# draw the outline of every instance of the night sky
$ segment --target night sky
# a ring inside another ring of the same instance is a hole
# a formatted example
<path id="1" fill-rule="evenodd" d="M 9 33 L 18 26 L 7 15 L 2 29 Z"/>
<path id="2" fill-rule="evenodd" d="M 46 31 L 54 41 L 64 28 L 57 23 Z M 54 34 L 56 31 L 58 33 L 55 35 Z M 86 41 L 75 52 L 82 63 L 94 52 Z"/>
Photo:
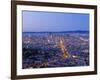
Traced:
<path id="1" fill-rule="evenodd" d="M 31 11 L 22 11 L 23 21 L 23 32 L 46 32 L 44 31 L 52 32 L 67 31 L 74 31 L 78 30 L 83 31 L 88 31 L 89 29 L 89 14 L 85 14 L 79 13 L 81 14 L 77 13 L 67 13 L 55 12 L 57 13 L 53 12 L 47 12 Z"/>

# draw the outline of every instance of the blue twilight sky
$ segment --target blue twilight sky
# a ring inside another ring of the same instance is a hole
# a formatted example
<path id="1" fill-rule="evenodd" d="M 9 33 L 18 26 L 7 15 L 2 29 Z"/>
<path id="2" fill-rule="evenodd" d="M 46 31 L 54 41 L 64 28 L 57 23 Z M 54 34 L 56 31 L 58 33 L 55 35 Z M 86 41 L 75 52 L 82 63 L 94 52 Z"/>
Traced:
<path id="1" fill-rule="evenodd" d="M 84 31 L 82 30 L 87 31 L 89 30 L 89 14 L 85 14 L 73 13 L 65 13 L 55 12 L 57 13 L 53 12 L 40 12 L 36 11 L 38 12 L 34 11 L 22 11 L 23 17 L 23 32 L 42 32 L 46 31 L 51 32 L 55 31 L 53 32 L 66 31 L 72 31 L 79 30 Z"/>

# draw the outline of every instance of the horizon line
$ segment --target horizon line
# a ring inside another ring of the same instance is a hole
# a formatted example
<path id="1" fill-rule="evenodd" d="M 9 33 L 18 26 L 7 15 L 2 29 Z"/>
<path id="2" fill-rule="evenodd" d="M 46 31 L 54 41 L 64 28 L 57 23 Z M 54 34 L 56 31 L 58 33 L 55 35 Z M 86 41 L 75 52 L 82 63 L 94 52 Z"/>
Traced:
<path id="1" fill-rule="evenodd" d="M 31 32 L 35 32 L 33 33 L 38 32 L 42 32 L 40 33 L 45 32 L 89 32 L 89 30 L 73 30 L 71 31 L 29 31 Z M 24 32 L 30 32 L 28 31 L 21 31 Z"/>

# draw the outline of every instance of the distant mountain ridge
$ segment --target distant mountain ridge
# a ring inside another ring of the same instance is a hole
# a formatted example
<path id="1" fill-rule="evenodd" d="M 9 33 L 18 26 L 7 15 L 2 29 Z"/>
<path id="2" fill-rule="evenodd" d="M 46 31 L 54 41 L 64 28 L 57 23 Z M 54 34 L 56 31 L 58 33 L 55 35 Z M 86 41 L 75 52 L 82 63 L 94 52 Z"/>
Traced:
<path id="1" fill-rule="evenodd" d="M 78 30 L 74 31 L 61 31 L 57 32 L 59 31 L 55 32 L 48 31 L 38 32 L 22 32 L 25 33 L 89 33 L 89 31 L 83 31 Z"/>

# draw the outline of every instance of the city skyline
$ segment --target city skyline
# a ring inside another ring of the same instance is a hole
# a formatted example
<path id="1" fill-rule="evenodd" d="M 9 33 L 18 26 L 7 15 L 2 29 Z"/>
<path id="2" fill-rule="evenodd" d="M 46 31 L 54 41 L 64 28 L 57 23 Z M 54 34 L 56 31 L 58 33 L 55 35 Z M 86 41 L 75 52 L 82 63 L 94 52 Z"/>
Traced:
<path id="1" fill-rule="evenodd" d="M 31 11 L 23 11 L 22 13 L 23 23 L 22 21 L 23 27 L 23 32 L 55 32 L 70 31 L 89 31 L 89 14 L 72 13 L 67 13 L 55 12 L 57 13 L 53 12 L 47 12 Z"/>

